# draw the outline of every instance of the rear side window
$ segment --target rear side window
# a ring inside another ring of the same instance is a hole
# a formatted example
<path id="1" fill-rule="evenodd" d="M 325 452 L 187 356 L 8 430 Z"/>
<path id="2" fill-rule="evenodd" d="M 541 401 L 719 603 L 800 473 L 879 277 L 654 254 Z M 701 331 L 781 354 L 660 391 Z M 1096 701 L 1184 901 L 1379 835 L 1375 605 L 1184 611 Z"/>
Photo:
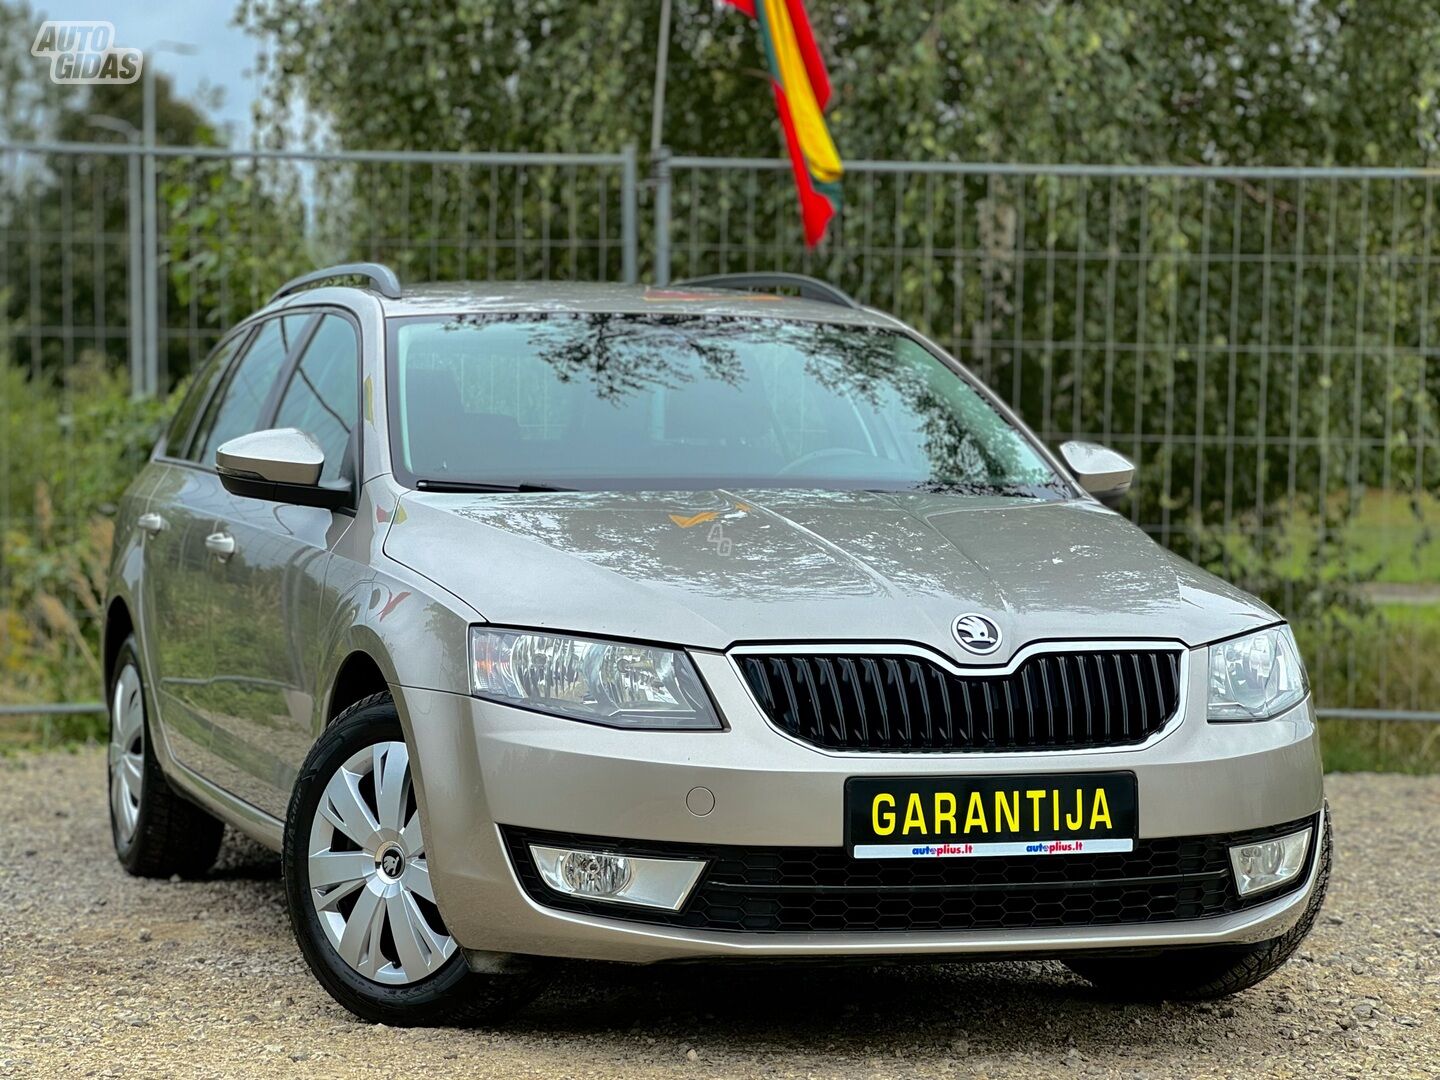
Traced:
<path id="1" fill-rule="evenodd" d="M 310 340 L 281 400 L 274 426 L 298 428 L 313 436 L 322 446 L 325 457 L 321 482 L 353 478 L 353 470 L 349 469 L 351 440 L 358 414 L 359 378 L 358 337 L 349 320 L 336 315 L 326 315 Z"/>
<path id="2" fill-rule="evenodd" d="M 266 418 L 265 411 L 286 358 L 300 338 L 301 333 L 312 316 L 307 313 L 268 320 L 263 323 L 238 361 L 231 366 L 231 373 L 222 391 L 212 398 L 187 456 L 191 460 L 212 465 L 216 448 L 228 440 L 260 429 Z"/>
<path id="3" fill-rule="evenodd" d="M 168 429 L 165 442 L 165 451 L 169 456 L 178 457 L 184 454 L 187 440 L 197 415 L 224 373 L 230 360 L 247 337 L 247 333 L 239 333 L 222 342 L 201 367 L 184 398 Z"/>

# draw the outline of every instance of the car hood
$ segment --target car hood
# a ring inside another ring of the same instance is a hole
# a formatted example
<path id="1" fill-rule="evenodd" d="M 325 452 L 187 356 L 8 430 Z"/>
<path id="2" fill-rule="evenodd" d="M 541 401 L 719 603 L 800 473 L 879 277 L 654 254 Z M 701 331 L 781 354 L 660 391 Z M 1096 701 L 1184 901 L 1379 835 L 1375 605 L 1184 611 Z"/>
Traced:
<path id="1" fill-rule="evenodd" d="M 1279 616 L 1256 599 L 1170 553 L 1121 516 L 1087 500 L 1051 502 L 914 493 L 836 493 L 720 490 L 702 493 L 407 493 L 398 505 L 383 547 L 386 554 L 466 601 L 492 623 L 722 649 L 739 642 L 792 640 L 918 642 L 963 662 L 1001 664 L 1026 643 L 1053 639 L 1146 638 L 1181 640 L 1192 647 L 1275 622 Z M 1002 631 L 1001 649 L 981 660 L 960 649 L 950 631 L 956 616 L 972 611 L 991 617 Z"/>

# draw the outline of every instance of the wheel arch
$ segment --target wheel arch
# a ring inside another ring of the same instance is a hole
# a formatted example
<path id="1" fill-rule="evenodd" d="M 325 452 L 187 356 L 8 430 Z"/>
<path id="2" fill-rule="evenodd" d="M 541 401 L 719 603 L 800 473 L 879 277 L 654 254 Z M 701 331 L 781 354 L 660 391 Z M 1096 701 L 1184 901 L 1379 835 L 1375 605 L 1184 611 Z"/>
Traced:
<path id="1" fill-rule="evenodd" d="M 356 702 L 377 693 L 389 692 L 393 681 L 377 659 L 366 648 L 353 648 L 341 661 L 332 680 L 328 691 L 324 712 L 324 722 L 327 727 L 347 708 Z"/>
<path id="2" fill-rule="evenodd" d="M 112 598 L 106 608 L 102 631 L 102 655 L 103 691 L 107 699 L 115 672 L 115 666 L 121 646 L 128 636 L 136 633 L 136 625 L 128 603 L 121 595 Z"/>

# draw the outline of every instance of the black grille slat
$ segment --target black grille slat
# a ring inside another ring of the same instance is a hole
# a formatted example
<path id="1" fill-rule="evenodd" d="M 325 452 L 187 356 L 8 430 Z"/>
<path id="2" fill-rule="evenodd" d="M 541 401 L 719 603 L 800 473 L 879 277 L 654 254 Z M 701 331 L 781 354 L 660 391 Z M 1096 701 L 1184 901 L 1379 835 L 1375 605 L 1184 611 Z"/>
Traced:
<path id="1" fill-rule="evenodd" d="M 878 707 L 878 717 L 880 726 L 878 734 L 881 745 L 889 745 L 891 729 L 889 708 L 883 680 L 880 673 L 880 666 L 872 659 L 868 658 L 863 662 L 862 667 L 867 677 L 867 682 L 874 694 L 874 698 Z"/>
<path id="2" fill-rule="evenodd" d="M 996 711 L 992 691 L 992 680 L 977 680 L 983 696 L 983 711 L 982 716 L 986 726 L 986 736 L 985 747 L 992 747 L 998 745 L 995 723 Z"/>
<path id="3" fill-rule="evenodd" d="M 841 667 L 846 673 L 846 680 L 855 705 L 855 711 L 859 726 L 857 730 L 860 745 L 868 744 L 870 737 L 867 710 L 862 685 L 853 660 L 845 656 L 841 661 Z"/>
<path id="4" fill-rule="evenodd" d="M 943 726 L 941 730 L 940 744 L 948 746 L 954 745 L 955 735 L 955 728 L 949 690 L 949 685 L 942 672 L 930 667 L 927 672 L 936 684 L 943 712 Z"/>
<path id="5" fill-rule="evenodd" d="M 1095 657 L 1101 703 L 1101 714 L 1109 719 L 1113 719 L 1111 684 L 1112 668 L 1118 668 L 1118 662 L 1112 654 L 1100 654 Z M 1120 720 L 1120 731 L 1123 740 L 1128 741 L 1131 736 L 1126 718 L 1122 708 Z"/>
<path id="6" fill-rule="evenodd" d="M 1057 727 L 1068 732 L 1073 742 L 1073 731 L 1070 731 L 1068 718 L 1057 714 L 1051 688 L 1050 657 L 1040 657 L 1038 666 L 1044 705 L 1047 714 L 1057 717 Z"/>
<path id="7" fill-rule="evenodd" d="M 778 728 L 795 737 L 826 749 L 895 751 L 1040 750 L 1135 745 L 1154 735 L 1175 715 L 1179 704 L 1179 652 L 1172 649 L 1096 649 L 1083 652 L 1068 651 L 1032 656 L 1006 676 L 978 670 L 957 674 L 928 657 L 877 653 L 740 655 L 739 667 L 763 712 Z"/>
<path id="8" fill-rule="evenodd" d="M 898 708 L 899 722 L 898 739 L 901 745 L 910 745 L 914 737 L 909 704 L 907 697 L 905 681 L 898 662 L 892 658 L 887 658 L 885 662 L 885 681 L 887 690 L 893 688 Z"/>
<path id="9" fill-rule="evenodd" d="M 1136 655 L 1132 654 L 1119 664 L 1122 694 L 1125 711 L 1125 721 L 1128 729 L 1133 714 L 1138 725 L 1143 729 L 1145 725 L 1148 712 L 1143 703 L 1142 685 L 1139 675 L 1139 661 Z M 1129 679 L 1133 677 L 1133 686 Z"/>
<path id="10" fill-rule="evenodd" d="M 1161 669 L 1156 657 L 1151 655 L 1150 660 L 1150 664 L 1154 677 L 1154 685 L 1156 693 L 1156 701 L 1157 709 L 1163 709 L 1163 703 L 1164 683 L 1161 674 Z"/>
<path id="11" fill-rule="evenodd" d="M 1074 657 L 1078 678 L 1079 699 L 1084 712 L 1087 741 L 1095 740 L 1093 701 L 1087 675 L 1084 655 L 1077 655 Z M 1110 734 L 1108 718 L 1104 718 L 1106 729 L 1101 745 L 1108 743 Z"/>
<path id="12" fill-rule="evenodd" d="M 1058 678 L 1064 696 L 1066 717 L 1069 728 L 1073 735 L 1076 729 L 1076 712 L 1072 702 L 1071 684 L 1066 675 L 1066 657 L 1062 654 L 1055 658 L 1058 671 Z M 1086 736 L 1086 742 L 1091 737 L 1087 729 Z"/>

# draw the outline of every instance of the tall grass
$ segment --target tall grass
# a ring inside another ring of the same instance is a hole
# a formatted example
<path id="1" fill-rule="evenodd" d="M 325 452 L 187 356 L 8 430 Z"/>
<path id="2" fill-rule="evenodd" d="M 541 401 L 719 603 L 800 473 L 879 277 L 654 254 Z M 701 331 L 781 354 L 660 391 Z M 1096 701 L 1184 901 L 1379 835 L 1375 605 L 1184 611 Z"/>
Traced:
<path id="1" fill-rule="evenodd" d="M 113 535 L 113 514 L 119 498 L 150 452 L 169 404 L 163 401 L 131 401 L 126 379 L 97 354 L 83 353 L 60 381 L 28 376 L 0 358 L 0 705 L 97 700 L 100 695 L 99 635 Z M 19 739 L 57 741 L 91 736 L 102 729 L 96 717 L 74 716 L 42 721 L 32 718 L 0 720 L 0 745 Z"/>

